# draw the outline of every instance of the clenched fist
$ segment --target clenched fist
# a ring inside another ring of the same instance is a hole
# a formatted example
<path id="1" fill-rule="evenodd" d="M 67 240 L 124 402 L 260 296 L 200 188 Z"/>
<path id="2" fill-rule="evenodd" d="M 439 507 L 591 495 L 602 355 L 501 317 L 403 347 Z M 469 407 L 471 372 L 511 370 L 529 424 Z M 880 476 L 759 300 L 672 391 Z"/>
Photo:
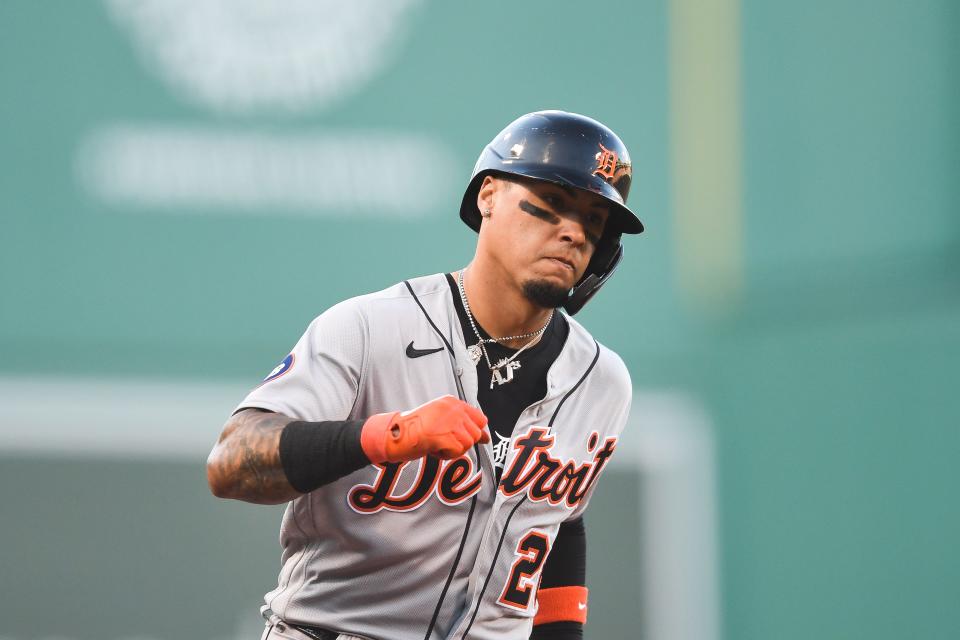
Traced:
<path id="1" fill-rule="evenodd" d="M 461 456 L 477 442 L 490 442 L 486 416 L 478 409 L 450 395 L 444 395 L 409 411 L 378 414 L 372 416 L 364 423 L 361 433 L 361 445 L 365 454 L 373 463 L 400 462 L 418 459 L 429 454 L 446 460 Z"/>

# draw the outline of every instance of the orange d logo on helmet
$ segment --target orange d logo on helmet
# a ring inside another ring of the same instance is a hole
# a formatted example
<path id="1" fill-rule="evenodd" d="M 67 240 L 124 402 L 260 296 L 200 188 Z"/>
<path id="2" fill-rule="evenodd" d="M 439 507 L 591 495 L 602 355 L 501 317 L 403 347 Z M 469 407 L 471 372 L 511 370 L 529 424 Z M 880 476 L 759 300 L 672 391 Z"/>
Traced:
<path id="1" fill-rule="evenodd" d="M 599 175 L 609 182 L 614 179 L 619 163 L 618 155 L 613 151 L 604 147 L 602 143 L 597 143 L 601 150 L 594 155 L 597 161 L 597 165 L 592 175 Z"/>

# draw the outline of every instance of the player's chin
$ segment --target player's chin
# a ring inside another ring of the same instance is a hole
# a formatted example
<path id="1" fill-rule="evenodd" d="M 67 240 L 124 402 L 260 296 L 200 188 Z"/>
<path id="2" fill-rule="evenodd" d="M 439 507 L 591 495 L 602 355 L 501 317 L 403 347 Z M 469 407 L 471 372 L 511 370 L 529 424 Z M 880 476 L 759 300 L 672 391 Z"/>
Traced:
<path id="1" fill-rule="evenodd" d="M 525 281 L 522 285 L 524 296 L 533 303 L 544 308 L 559 308 L 566 300 L 572 287 L 554 277 L 537 277 Z"/>

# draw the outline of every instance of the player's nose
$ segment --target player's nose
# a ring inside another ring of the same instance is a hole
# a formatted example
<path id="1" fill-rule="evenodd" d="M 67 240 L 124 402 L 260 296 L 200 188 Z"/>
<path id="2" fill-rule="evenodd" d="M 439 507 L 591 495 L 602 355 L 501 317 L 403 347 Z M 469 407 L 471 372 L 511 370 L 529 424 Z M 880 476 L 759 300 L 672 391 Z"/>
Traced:
<path id="1" fill-rule="evenodd" d="M 558 231 L 561 239 L 566 242 L 579 246 L 585 244 L 587 237 L 583 216 L 577 212 L 566 212 L 560 216 L 561 220 Z"/>

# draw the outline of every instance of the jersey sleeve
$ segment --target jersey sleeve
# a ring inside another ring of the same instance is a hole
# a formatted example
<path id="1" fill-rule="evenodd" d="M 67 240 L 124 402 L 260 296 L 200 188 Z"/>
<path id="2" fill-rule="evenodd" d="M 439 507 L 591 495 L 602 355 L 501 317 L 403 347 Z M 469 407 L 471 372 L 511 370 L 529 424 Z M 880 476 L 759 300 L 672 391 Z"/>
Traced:
<path id="1" fill-rule="evenodd" d="M 601 448 L 604 440 L 611 438 L 619 439 L 628 419 L 632 400 L 632 383 L 627 368 L 620 358 L 613 352 L 603 347 L 606 364 L 601 371 L 594 386 L 596 396 L 592 401 L 595 405 L 609 408 L 604 417 L 606 424 L 597 424 L 596 429 L 601 435 Z M 565 520 L 571 521 L 582 517 L 597 486 L 599 477 L 592 482 L 583 499 Z M 607 459 L 601 472 L 610 464 Z"/>
<path id="2" fill-rule="evenodd" d="M 359 392 L 366 359 L 367 325 L 364 316 L 354 300 L 348 300 L 329 309 L 313 321 L 291 351 L 257 387 L 252 390 L 236 409 L 258 408 L 280 413 L 303 421 L 345 420 L 349 418 Z"/>

